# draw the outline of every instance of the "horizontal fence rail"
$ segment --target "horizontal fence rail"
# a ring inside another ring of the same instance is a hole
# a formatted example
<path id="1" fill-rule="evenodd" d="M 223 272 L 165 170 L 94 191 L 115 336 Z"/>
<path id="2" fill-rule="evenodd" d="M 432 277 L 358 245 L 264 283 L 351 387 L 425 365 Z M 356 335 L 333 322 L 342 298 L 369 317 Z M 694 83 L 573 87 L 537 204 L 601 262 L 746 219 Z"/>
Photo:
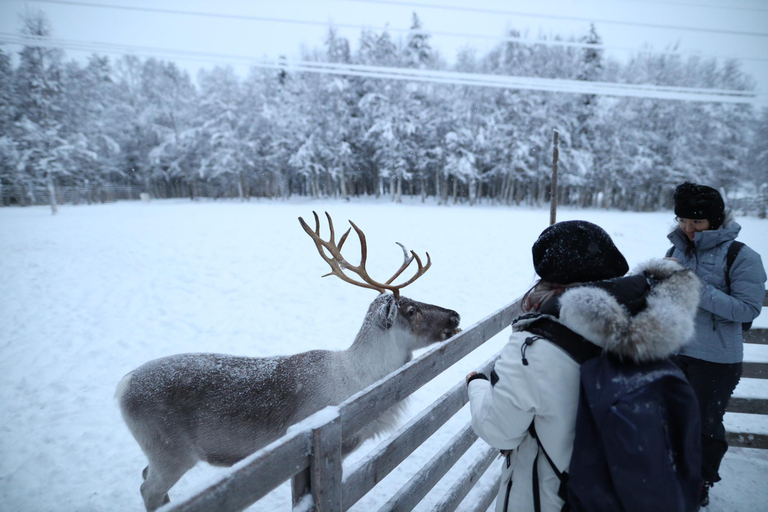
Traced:
<path id="1" fill-rule="evenodd" d="M 500 456 L 499 451 L 491 447 L 487 447 L 476 460 L 461 477 L 457 482 L 438 504 L 433 507 L 433 512 L 450 512 L 454 511 L 475 485 L 479 479 L 488 469 L 494 461 Z"/>
<path id="2" fill-rule="evenodd" d="M 348 399 L 339 409 L 346 434 L 356 432 L 391 406 L 405 398 L 491 338 L 510 325 L 512 321 L 521 311 L 517 302 L 505 307 L 475 324 L 447 341 L 436 346 L 388 376 Z"/>
<path id="3" fill-rule="evenodd" d="M 198 493 L 183 501 L 171 503 L 160 509 L 165 512 L 175 511 L 194 512 L 225 511 L 239 511 L 254 503 L 295 474 L 308 467 L 310 463 L 309 456 L 312 450 L 311 430 L 304 430 L 293 434 L 289 434 L 256 452 L 234 467 L 232 472 Z"/>
<path id="4" fill-rule="evenodd" d="M 349 469 L 344 478 L 344 495 L 343 510 L 347 510 L 371 489 L 444 424 L 467 403 L 468 398 L 464 383 L 459 383 L 423 411 L 375 449 L 365 458 Z M 493 359 L 484 365 L 483 370 L 489 371 L 493 363 Z"/>
<path id="5" fill-rule="evenodd" d="M 470 424 L 467 424 L 425 465 L 423 469 L 414 475 L 384 506 L 380 508 L 378 512 L 392 512 L 409 511 L 413 509 L 453 466 L 478 438 Z"/>
<path id="6" fill-rule="evenodd" d="M 240 462 L 223 478 L 185 500 L 166 505 L 161 511 L 237 511 L 246 508 L 289 479 L 292 483 L 292 495 L 295 511 L 343 512 L 351 508 L 468 403 L 466 385 L 462 380 L 424 410 L 398 429 L 363 458 L 343 471 L 340 442 L 359 430 L 507 327 L 521 313 L 518 301 L 501 309 L 448 340 L 437 345 L 393 373 L 354 395 L 337 407 L 326 408 L 291 428 L 288 434 Z M 743 378 L 730 402 L 726 416 L 727 439 L 731 446 L 768 449 L 768 352 L 768 330 L 755 328 L 745 333 L 745 347 L 749 348 L 749 358 L 745 358 Z M 380 512 L 412 510 L 453 467 L 478 440 L 470 424 L 466 425 L 380 508 Z M 452 512 L 458 507 L 499 455 L 497 450 L 484 446 L 471 464 L 461 472 L 456 481 L 431 510 L 435 512 Z M 489 486 L 478 491 L 471 508 L 472 512 L 484 512 L 490 507 L 497 493 L 499 476 Z M 488 374 L 492 368 L 495 357 L 484 363 L 478 370 Z"/>
<path id="7" fill-rule="evenodd" d="M 726 433 L 726 438 L 730 446 L 753 448 L 768 449 L 768 379 L 768 333 L 768 329 L 762 328 L 752 328 L 744 333 L 745 359 L 743 363 L 742 378 L 729 402 L 725 419 Z M 763 308 L 768 307 L 768 290 L 763 301 Z"/>

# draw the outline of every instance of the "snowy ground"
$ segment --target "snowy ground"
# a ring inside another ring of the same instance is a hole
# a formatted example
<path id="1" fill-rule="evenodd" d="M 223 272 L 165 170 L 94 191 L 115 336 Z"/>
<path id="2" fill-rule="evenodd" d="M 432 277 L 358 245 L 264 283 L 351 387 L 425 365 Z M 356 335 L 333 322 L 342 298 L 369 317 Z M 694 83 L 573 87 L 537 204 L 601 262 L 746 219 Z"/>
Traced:
<path id="1" fill-rule="evenodd" d="M 395 241 L 433 257 L 433 268 L 403 294 L 460 311 L 465 328 L 519 297 L 534 279 L 529 247 L 549 221 L 549 210 L 494 206 L 444 207 L 416 202 L 398 205 L 376 200 L 314 201 L 300 199 L 288 201 L 214 202 L 161 201 L 61 207 L 56 217 L 45 207 L 0 209 L 0 500 L 2 511 L 143 511 L 138 489 L 145 458 L 121 421 L 113 396 L 115 385 L 126 372 L 151 359 L 179 352 L 210 351 L 257 356 L 293 353 L 316 348 L 341 349 L 349 346 L 375 292 L 349 286 L 334 278 L 319 279 L 327 270 L 296 218 L 311 218 L 312 210 L 331 212 L 340 231 L 351 218 L 366 232 L 369 242 L 369 269 L 374 276 L 387 276 L 400 265 L 402 254 Z M 665 236 L 673 221 L 672 214 L 561 210 L 558 220 L 582 218 L 605 227 L 632 265 L 661 254 L 670 246 Z M 768 509 L 768 452 L 733 448 L 724 459 L 724 481 L 713 489 L 709 512 L 751 512 Z M 387 499 L 468 420 L 465 409 L 355 507 L 368 511 Z M 413 395 L 409 414 L 415 414 L 502 346 L 506 331 Z M 768 258 L 768 220 L 737 218 L 744 228 L 741 239 Z M 171 499 L 186 495 L 226 470 L 200 466 L 189 472 L 171 492 Z M 260 511 L 287 510 L 291 501 L 285 485 L 251 508 Z M 451 484 L 449 477 L 419 507 L 430 507 Z M 367 443 L 346 462 L 354 462 L 375 444 Z M 344 247 L 354 259 L 354 238 Z M 768 325 L 762 316 L 755 325 Z"/>

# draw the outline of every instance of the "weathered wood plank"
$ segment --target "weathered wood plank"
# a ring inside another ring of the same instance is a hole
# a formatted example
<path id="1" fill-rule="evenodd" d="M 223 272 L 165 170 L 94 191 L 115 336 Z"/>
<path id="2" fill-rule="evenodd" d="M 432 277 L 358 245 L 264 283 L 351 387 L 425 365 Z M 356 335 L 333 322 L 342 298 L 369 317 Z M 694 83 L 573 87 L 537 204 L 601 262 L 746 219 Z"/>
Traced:
<path id="1" fill-rule="evenodd" d="M 308 495 L 311 493 L 311 472 L 309 466 L 293 476 L 291 480 L 291 484 L 292 506 L 294 509 L 298 507 L 300 502 Z"/>
<path id="2" fill-rule="evenodd" d="M 310 469 L 311 479 L 310 486 L 315 512 L 340 512 L 342 505 L 342 457 L 341 450 L 342 432 L 340 416 L 336 415 L 333 419 L 313 430 L 313 450 L 310 460 Z"/>
<path id="3" fill-rule="evenodd" d="M 728 404 L 727 412 L 742 413 L 766 415 L 768 414 L 768 398 L 751 398 L 731 397 Z"/>
<path id="4" fill-rule="evenodd" d="M 474 464 L 465 471 L 451 489 L 435 507 L 433 507 L 432 512 L 454 512 L 477 482 L 490 466 L 494 460 L 500 456 L 499 450 L 489 447 L 483 451 L 482 456 L 477 459 Z"/>
<path id="5" fill-rule="evenodd" d="M 219 512 L 241 511 L 267 494 L 295 474 L 308 467 L 310 463 L 309 457 L 311 441 L 311 431 L 305 430 L 282 438 L 255 453 L 236 465 L 229 474 L 196 494 L 184 500 L 170 503 L 158 510 L 162 512 L 208 512 L 212 510 Z"/>
<path id="6" fill-rule="evenodd" d="M 726 439 L 729 446 L 764 449 L 768 449 L 768 435 L 762 434 L 739 433 L 735 432 L 726 432 Z"/>
<path id="7" fill-rule="evenodd" d="M 488 512 L 488 510 L 495 499 L 498 493 L 498 489 L 500 484 L 501 476 L 500 474 L 495 480 L 495 485 L 490 486 L 482 495 L 477 502 L 475 507 L 470 512 Z"/>
<path id="8" fill-rule="evenodd" d="M 365 425 L 397 402 L 405 398 L 446 369 L 507 327 L 520 312 L 519 303 L 515 302 L 501 309 L 450 339 L 438 345 L 391 374 L 351 397 L 340 406 L 340 411 L 345 437 L 357 432 Z"/>
<path id="9" fill-rule="evenodd" d="M 742 362 L 742 378 L 755 378 L 764 379 L 768 378 L 768 363 L 748 362 Z"/>
<path id="10" fill-rule="evenodd" d="M 751 328 L 751 329 L 743 333 L 745 343 L 762 344 L 768 344 L 768 329 L 762 328 Z"/>
<path id="11" fill-rule="evenodd" d="M 347 510 L 375 486 L 468 402 L 466 385 L 463 381 L 452 388 L 388 438 L 363 459 L 345 471 L 343 486 L 343 510 Z M 488 373 L 497 357 L 495 356 L 483 364 L 477 371 Z"/>
<path id="12" fill-rule="evenodd" d="M 406 512 L 412 510 L 470 447 L 477 438 L 470 424 L 468 424 L 458 433 L 415 475 L 381 508 L 378 512 Z"/>
<path id="13" fill-rule="evenodd" d="M 426 409 L 375 449 L 371 454 L 346 472 L 344 479 L 343 510 L 348 510 L 361 498 L 383 479 L 460 409 L 466 404 L 466 392 L 459 383 L 430 407 Z"/>

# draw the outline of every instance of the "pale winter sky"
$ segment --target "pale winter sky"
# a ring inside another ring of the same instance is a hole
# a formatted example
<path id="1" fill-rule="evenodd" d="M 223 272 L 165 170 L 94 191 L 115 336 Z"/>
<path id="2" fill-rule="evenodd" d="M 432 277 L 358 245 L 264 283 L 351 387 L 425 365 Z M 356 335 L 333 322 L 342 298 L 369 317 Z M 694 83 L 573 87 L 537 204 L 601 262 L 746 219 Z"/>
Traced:
<path id="1" fill-rule="evenodd" d="M 18 34 L 18 13 L 28 7 L 43 10 L 51 21 L 55 39 L 150 48 L 156 56 L 176 61 L 195 77 L 198 69 L 219 64 L 232 64 L 241 72 L 248 66 L 237 66 L 237 60 L 222 57 L 214 62 L 198 55 L 202 53 L 258 58 L 300 58 L 300 47 L 321 47 L 330 23 L 356 47 L 362 26 L 374 30 L 388 27 L 395 38 L 409 28 L 412 11 L 418 14 L 425 29 L 432 32 L 432 45 L 451 63 L 460 47 L 470 46 L 482 53 L 503 37 L 507 28 L 515 28 L 532 39 L 541 34 L 579 37 L 587 33 L 590 21 L 594 22 L 611 56 L 622 60 L 644 46 L 663 51 L 676 46 L 679 51 L 699 53 L 704 56 L 723 56 L 743 58 L 743 69 L 756 79 L 759 92 L 768 93 L 768 0 L 540 0 L 536 2 L 512 0 L 256 0 L 40 0 L 36 1 L 0 0 L 0 41 L 3 34 Z M 188 60 L 165 56 L 162 49 L 184 50 L 192 53 Z M 4 51 L 15 53 L 19 47 L 4 44 Z M 68 48 L 69 58 L 85 55 Z M 146 56 L 147 51 L 133 50 L 137 55 Z M 113 53 L 101 46 L 100 54 Z"/>

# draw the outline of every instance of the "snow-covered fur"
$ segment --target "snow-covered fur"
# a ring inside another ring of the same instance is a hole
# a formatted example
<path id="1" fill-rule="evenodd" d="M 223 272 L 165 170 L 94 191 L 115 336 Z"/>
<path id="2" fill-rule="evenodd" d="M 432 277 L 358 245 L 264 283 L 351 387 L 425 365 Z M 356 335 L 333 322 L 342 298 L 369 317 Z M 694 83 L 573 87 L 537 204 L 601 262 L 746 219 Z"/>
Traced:
<path id="1" fill-rule="evenodd" d="M 217 354 L 179 354 L 148 362 L 130 373 L 118 383 L 117 397 L 124 420 L 149 461 L 140 490 L 148 511 L 155 510 L 168 500 L 167 491 L 200 460 L 216 465 L 230 466 L 283 435 L 289 426 L 328 406 L 335 406 L 410 361 L 413 351 L 447 339 L 457 332 L 461 317 L 454 311 L 390 294 L 382 294 L 371 303 L 355 341 L 348 349 L 339 351 L 317 350 L 286 356 L 256 358 Z M 364 441 L 396 426 L 402 406 L 396 405 L 357 432 L 346 432 L 341 448 L 344 455 Z"/>
<path id="2" fill-rule="evenodd" d="M 633 274 L 643 273 L 657 281 L 647 296 L 647 307 L 634 316 L 609 293 L 603 289 L 587 286 L 570 289 L 561 295 L 559 321 L 575 332 L 623 360 L 643 362 L 661 359 L 675 353 L 690 340 L 694 332 L 694 317 L 698 306 L 700 293 L 700 281 L 694 273 L 671 260 L 656 259 L 640 264 Z"/>

